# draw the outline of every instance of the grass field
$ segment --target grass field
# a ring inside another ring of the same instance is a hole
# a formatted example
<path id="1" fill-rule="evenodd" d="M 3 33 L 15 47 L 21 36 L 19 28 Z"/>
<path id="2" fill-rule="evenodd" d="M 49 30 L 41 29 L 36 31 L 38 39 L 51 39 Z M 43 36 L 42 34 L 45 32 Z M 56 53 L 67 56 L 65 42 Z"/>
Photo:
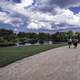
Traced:
<path id="1" fill-rule="evenodd" d="M 35 45 L 24 47 L 10 47 L 0 48 L 0 67 L 6 66 L 7 65 L 11 63 L 24 58 L 27 57 L 34 55 L 47 50 L 58 47 L 63 46 L 62 44 L 56 44 L 52 45 Z"/>

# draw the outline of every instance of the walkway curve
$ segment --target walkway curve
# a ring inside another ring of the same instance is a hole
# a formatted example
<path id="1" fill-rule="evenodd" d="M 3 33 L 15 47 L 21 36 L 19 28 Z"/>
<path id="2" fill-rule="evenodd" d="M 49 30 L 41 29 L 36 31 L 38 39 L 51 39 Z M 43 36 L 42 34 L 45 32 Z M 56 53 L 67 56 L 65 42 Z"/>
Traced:
<path id="1" fill-rule="evenodd" d="M 7 66 L 3 68 L 0 68 L 0 80 L 80 80 L 80 44 L 77 49 L 74 49 L 73 46 L 70 50 L 67 46 L 54 49 L 46 51 L 36 55 L 32 56 L 16 62 Z"/>

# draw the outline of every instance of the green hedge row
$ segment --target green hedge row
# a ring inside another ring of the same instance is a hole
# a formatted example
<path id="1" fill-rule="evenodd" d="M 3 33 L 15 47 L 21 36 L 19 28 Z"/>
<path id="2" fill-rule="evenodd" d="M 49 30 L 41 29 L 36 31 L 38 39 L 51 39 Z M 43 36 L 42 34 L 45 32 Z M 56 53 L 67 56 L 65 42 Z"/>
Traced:
<path id="1" fill-rule="evenodd" d="M 0 43 L 0 47 L 4 47 L 15 46 L 16 44 L 12 42 L 7 42 L 5 43 Z"/>

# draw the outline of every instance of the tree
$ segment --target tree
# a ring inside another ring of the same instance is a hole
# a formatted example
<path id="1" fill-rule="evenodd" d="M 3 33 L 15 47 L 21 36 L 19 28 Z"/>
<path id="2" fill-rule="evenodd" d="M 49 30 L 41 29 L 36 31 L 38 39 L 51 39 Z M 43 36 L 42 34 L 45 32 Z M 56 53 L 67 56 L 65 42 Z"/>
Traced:
<path id="1" fill-rule="evenodd" d="M 50 34 L 46 33 L 39 33 L 38 36 L 39 43 L 42 44 L 45 42 L 47 42 L 48 43 L 50 39 Z"/>
<path id="2" fill-rule="evenodd" d="M 68 38 L 72 38 L 74 33 L 71 31 L 69 31 L 67 32 Z"/>
<path id="3" fill-rule="evenodd" d="M 0 37 L 1 37 L 6 41 L 14 41 L 16 37 L 16 36 L 15 32 L 14 34 L 12 30 L 2 29 L 0 29 Z"/>

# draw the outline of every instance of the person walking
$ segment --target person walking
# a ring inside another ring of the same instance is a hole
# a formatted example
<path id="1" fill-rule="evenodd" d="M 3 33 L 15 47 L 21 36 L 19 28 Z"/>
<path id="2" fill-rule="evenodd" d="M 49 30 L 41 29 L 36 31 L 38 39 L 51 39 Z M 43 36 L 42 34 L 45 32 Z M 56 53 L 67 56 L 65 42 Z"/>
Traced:
<path id="1" fill-rule="evenodd" d="M 72 39 L 70 38 L 68 39 L 68 43 L 69 49 L 71 47 L 72 43 Z"/>
<path id="2" fill-rule="evenodd" d="M 75 49 L 76 47 L 77 49 L 78 41 L 77 39 L 73 39 L 73 43 Z"/>

